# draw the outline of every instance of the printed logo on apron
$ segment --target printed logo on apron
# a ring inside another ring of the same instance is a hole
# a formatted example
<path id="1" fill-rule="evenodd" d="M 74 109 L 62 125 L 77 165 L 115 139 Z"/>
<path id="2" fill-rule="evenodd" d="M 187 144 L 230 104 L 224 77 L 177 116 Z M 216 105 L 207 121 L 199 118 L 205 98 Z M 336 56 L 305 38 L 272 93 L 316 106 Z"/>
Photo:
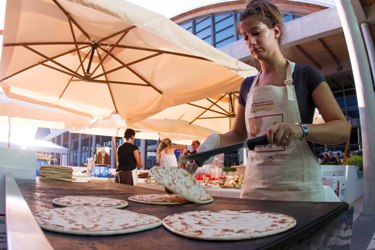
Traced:
<path id="1" fill-rule="evenodd" d="M 262 127 L 269 127 L 276 123 L 279 123 L 284 122 L 283 115 L 284 114 L 271 114 L 273 115 L 255 116 L 248 118 L 249 130 L 248 137 L 252 138 L 260 135 L 263 134 Z M 254 152 L 273 152 L 286 150 L 284 146 L 268 145 L 264 145 L 262 146 L 256 146 L 254 150 Z"/>

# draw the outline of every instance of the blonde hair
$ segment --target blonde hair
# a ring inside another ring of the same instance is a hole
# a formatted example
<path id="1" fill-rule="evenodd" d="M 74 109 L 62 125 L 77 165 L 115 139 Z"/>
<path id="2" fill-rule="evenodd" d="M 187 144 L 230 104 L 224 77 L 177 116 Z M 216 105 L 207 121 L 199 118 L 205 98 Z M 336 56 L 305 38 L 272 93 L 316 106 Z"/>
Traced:
<path id="1" fill-rule="evenodd" d="M 164 139 L 160 141 L 158 148 L 158 153 L 160 153 L 166 148 L 173 143 L 172 142 L 169 138 L 164 138 Z"/>

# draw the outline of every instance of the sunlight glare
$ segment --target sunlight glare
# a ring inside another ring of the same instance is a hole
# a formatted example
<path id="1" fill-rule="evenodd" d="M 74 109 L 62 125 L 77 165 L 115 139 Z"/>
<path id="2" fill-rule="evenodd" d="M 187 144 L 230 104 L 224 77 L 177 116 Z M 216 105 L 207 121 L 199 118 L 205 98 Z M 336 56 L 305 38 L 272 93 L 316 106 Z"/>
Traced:
<path id="1" fill-rule="evenodd" d="M 37 127 L 25 125 L 12 124 L 12 122 L 11 121 L 10 142 L 12 143 L 27 146 L 33 143 L 37 129 Z M 0 142 L 8 143 L 9 130 L 9 121 L 8 117 L 4 118 L 3 115 L 0 120 Z"/>

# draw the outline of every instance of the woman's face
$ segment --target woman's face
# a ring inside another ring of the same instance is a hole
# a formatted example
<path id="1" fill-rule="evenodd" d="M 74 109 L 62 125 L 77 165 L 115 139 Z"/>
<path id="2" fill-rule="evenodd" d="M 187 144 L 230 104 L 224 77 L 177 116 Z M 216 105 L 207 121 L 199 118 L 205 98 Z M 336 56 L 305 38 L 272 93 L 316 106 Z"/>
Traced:
<path id="1" fill-rule="evenodd" d="M 255 17 L 248 17 L 239 23 L 239 31 L 247 45 L 249 49 L 252 56 L 259 61 L 267 60 L 269 58 L 274 54 L 276 50 L 279 50 L 278 38 L 280 37 L 280 29 L 276 24 L 273 28 L 269 28 L 265 23 L 261 22 L 259 18 Z"/>

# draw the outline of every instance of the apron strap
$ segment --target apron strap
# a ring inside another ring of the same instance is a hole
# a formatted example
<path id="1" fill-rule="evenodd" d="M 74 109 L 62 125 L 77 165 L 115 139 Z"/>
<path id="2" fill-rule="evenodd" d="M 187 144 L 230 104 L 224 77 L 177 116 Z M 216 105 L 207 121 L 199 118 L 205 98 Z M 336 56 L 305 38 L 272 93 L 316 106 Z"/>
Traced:
<path id="1" fill-rule="evenodd" d="M 286 74 L 286 79 L 284 82 L 285 86 L 286 85 L 288 100 L 291 101 L 296 102 L 297 100 L 293 84 L 293 80 L 292 76 L 295 68 L 295 63 L 288 60 L 287 59 L 288 64 Z"/>

